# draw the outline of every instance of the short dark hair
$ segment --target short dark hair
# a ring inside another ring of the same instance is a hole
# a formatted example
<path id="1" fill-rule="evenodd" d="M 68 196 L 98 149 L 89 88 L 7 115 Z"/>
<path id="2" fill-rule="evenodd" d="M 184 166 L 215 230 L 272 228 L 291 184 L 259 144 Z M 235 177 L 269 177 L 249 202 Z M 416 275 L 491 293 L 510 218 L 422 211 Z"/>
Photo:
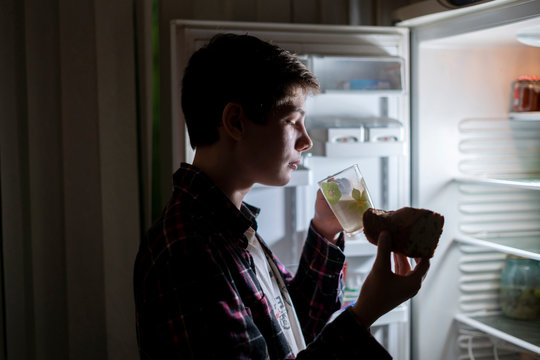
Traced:
<path id="1" fill-rule="evenodd" d="M 192 147 L 211 144 L 217 141 L 219 137 L 218 128 L 221 123 L 221 117 L 225 106 L 231 102 L 239 103 L 251 121 L 262 123 L 266 121 L 269 111 L 281 100 L 290 95 L 295 88 L 300 87 L 306 94 L 310 92 L 315 93 L 319 91 L 319 84 L 316 78 L 299 59 L 288 51 L 250 35 L 237 35 L 228 33 L 215 35 L 207 45 L 196 51 L 191 57 L 185 70 L 182 85 L 181 103 Z"/>

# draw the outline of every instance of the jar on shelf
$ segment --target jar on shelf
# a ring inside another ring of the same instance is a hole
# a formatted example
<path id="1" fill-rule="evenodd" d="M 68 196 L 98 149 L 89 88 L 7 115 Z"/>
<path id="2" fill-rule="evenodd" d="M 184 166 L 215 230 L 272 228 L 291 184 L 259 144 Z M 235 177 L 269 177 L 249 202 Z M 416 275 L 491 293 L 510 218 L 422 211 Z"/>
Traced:
<path id="1" fill-rule="evenodd" d="M 513 92 L 512 111 L 519 112 L 540 111 L 540 76 L 532 75 L 522 75 L 517 78 L 517 80 L 513 82 Z"/>
<path id="2" fill-rule="evenodd" d="M 540 316 L 540 262 L 536 260 L 510 255 L 506 258 L 504 267 L 502 271 L 500 282 L 500 304 L 503 312 L 506 316 L 517 319 L 522 319 L 526 320 L 535 319 Z"/>

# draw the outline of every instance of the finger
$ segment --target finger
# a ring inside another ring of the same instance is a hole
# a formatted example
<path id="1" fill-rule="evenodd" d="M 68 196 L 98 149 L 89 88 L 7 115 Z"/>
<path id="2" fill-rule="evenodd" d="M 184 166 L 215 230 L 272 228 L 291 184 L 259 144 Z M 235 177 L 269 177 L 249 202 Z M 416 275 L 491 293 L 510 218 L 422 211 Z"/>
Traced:
<path id="1" fill-rule="evenodd" d="M 386 230 L 380 233 L 377 244 L 377 254 L 374 266 L 381 267 L 385 269 L 390 269 L 391 267 L 390 255 L 391 251 L 391 240 L 390 235 Z"/>
<path id="2" fill-rule="evenodd" d="M 430 260 L 426 258 L 422 258 L 418 263 L 414 269 L 411 275 L 418 279 L 419 279 L 423 280 L 429 269 L 430 265 Z"/>
<path id="3" fill-rule="evenodd" d="M 396 267 L 396 274 L 404 276 L 405 275 L 409 274 L 411 271 L 411 267 L 410 262 L 409 262 L 407 257 L 403 255 L 399 254 L 395 254 L 395 258 L 396 264 L 400 265 Z"/>
<path id="4" fill-rule="evenodd" d="M 322 202 L 320 201 L 325 200 L 323 195 L 320 189 L 319 189 L 316 194 L 316 201 L 318 202 Z"/>
<path id="5" fill-rule="evenodd" d="M 323 194 L 321 190 L 320 189 L 317 191 L 317 195 L 316 196 L 318 200 L 325 201 L 326 203 L 326 201 Z"/>

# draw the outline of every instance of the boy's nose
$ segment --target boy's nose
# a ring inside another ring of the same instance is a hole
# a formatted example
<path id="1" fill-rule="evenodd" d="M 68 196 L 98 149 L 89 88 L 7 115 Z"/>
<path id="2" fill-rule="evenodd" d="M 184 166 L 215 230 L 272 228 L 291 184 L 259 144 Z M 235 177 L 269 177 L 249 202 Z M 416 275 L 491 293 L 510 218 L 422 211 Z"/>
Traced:
<path id="1" fill-rule="evenodd" d="M 302 133 L 302 135 L 297 141 L 297 150 L 303 152 L 301 151 L 306 151 L 313 147 L 313 143 L 307 132 L 304 127 L 304 129 Z"/>

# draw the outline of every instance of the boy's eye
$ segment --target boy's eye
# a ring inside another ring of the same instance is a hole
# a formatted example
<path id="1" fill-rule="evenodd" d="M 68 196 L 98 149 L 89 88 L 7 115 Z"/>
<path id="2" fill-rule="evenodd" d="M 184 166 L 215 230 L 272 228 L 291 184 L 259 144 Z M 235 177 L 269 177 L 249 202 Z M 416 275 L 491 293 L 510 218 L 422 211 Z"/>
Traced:
<path id="1" fill-rule="evenodd" d="M 301 121 L 301 117 L 297 116 L 293 116 L 286 118 L 285 121 L 288 124 L 295 125 Z"/>

